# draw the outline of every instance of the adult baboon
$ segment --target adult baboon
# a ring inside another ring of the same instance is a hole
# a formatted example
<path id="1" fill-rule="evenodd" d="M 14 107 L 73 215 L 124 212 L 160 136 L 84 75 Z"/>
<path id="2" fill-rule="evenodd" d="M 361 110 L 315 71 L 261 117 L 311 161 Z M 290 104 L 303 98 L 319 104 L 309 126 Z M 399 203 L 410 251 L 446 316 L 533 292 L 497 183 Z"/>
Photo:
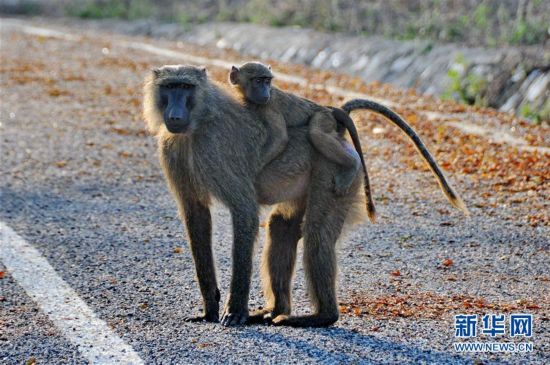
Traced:
<path id="1" fill-rule="evenodd" d="M 145 85 L 144 114 L 150 131 L 157 136 L 161 164 L 171 191 L 177 202 L 179 211 L 186 225 L 200 289 L 204 300 L 204 314 L 189 320 L 217 321 L 219 317 L 219 293 L 215 274 L 211 243 L 211 220 L 209 206 L 212 198 L 216 198 L 230 209 L 233 228 L 233 263 L 230 290 L 221 321 L 223 325 L 243 324 L 247 319 L 253 245 L 258 231 L 258 204 L 276 204 L 269 219 L 267 243 L 264 252 L 263 269 L 267 308 L 275 324 L 297 326 L 325 326 L 333 323 L 339 318 L 335 285 L 337 268 L 335 244 L 347 219 L 354 218 L 356 213 L 361 211 L 363 194 L 359 194 L 362 176 L 360 171 L 348 192 L 341 196 L 334 193 L 332 179 L 338 167 L 318 153 L 308 142 L 308 127 L 289 128 L 289 143 L 286 150 L 260 172 L 262 164 L 260 150 L 267 141 L 267 131 L 247 109 L 207 79 L 206 70 L 190 66 L 165 66 L 149 74 Z M 304 263 L 310 296 L 315 308 L 314 315 L 289 317 L 291 311 L 290 288 L 296 253 L 296 245 L 301 236 L 304 241 Z"/>
<path id="2" fill-rule="evenodd" d="M 211 243 L 211 221 L 209 207 L 212 198 L 216 198 L 229 208 L 232 218 L 234 236 L 233 249 L 233 266 L 230 291 L 221 320 L 224 325 L 243 324 L 248 317 L 248 302 L 253 246 L 258 230 L 258 205 L 282 203 L 276 206 L 269 222 L 268 254 L 281 249 L 281 258 L 270 269 L 281 273 L 270 277 L 276 307 L 291 308 L 287 293 L 293 269 L 296 244 L 302 233 L 300 226 L 303 220 L 303 235 L 306 254 L 304 258 L 312 291 L 312 297 L 318 311 L 301 325 L 328 325 L 338 318 L 335 288 L 336 268 L 335 243 L 354 203 L 363 203 L 359 190 L 362 176 L 358 175 L 347 195 L 337 196 L 331 187 L 336 166 L 320 157 L 307 141 L 307 128 L 297 128 L 289 132 L 290 137 L 287 149 L 260 174 L 261 159 L 259 146 L 263 146 L 268 139 L 265 127 L 234 99 L 208 80 L 205 70 L 190 66 L 165 66 L 152 72 L 145 83 L 144 115 L 150 131 L 157 136 L 161 164 L 169 186 L 178 204 L 179 211 L 186 225 L 199 284 L 204 301 L 204 314 L 189 320 L 218 321 L 220 295 L 216 281 Z M 289 231 L 294 234 L 281 233 Z"/>

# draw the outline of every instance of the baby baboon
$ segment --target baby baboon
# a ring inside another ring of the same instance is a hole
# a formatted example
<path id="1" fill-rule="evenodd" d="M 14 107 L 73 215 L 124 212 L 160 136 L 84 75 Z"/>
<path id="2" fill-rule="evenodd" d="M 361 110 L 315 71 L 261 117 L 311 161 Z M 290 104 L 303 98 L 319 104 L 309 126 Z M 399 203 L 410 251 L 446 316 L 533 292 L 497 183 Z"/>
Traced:
<path id="1" fill-rule="evenodd" d="M 345 117 L 342 109 L 349 114 L 353 110 L 364 109 L 371 110 L 382 114 L 398 127 L 409 137 L 428 164 L 435 176 L 442 190 L 452 205 L 469 215 L 468 210 L 462 201 L 447 182 L 441 170 L 415 131 L 397 114 L 383 105 L 364 99 L 355 99 L 348 102 L 341 109 L 332 108 L 332 117 L 328 114 L 327 109 L 311 101 L 283 91 L 271 85 L 273 77 L 270 67 L 257 62 L 249 62 L 238 68 L 233 65 L 230 75 L 231 84 L 236 85 L 245 101 L 247 108 L 260 116 L 268 127 L 272 140 L 265 148 L 268 161 L 283 150 L 287 140 L 287 127 L 310 124 L 310 139 L 315 148 L 328 159 L 342 166 L 348 166 L 350 154 L 336 131 L 338 126 L 336 122 L 342 123 L 348 130 L 361 160 L 365 176 L 365 187 L 367 198 L 367 210 L 372 222 L 375 218 L 374 204 L 372 201 L 370 185 L 356 129 L 352 120 Z M 335 177 L 337 193 L 351 181 L 350 175 L 352 170 L 349 166 L 348 170 Z"/>
<path id="2" fill-rule="evenodd" d="M 293 127 L 309 125 L 309 138 L 314 147 L 329 160 L 335 163 L 340 167 L 340 171 L 334 176 L 334 189 L 337 194 L 344 195 L 350 187 L 362 164 L 365 180 L 365 193 L 367 197 L 367 209 L 369 218 L 375 222 L 375 207 L 371 196 L 370 185 L 360 141 L 354 123 L 348 115 L 340 110 L 321 106 L 311 101 L 283 91 L 271 85 L 273 77 L 270 67 L 257 62 L 248 62 L 238 68 L 233 65 L 229 78 L 231 83 L 235 85 L 247 108 L 258 116 L 265 124 L 269 132 L 270 140 L 264 147 L 262 153 L 264 165 L 269 163 L 284 150 L 288 142 L 287 127 Z M 342 125 L 347 129 L 357 151 L 348 148 L 348 144 L 342 139 Z"/>

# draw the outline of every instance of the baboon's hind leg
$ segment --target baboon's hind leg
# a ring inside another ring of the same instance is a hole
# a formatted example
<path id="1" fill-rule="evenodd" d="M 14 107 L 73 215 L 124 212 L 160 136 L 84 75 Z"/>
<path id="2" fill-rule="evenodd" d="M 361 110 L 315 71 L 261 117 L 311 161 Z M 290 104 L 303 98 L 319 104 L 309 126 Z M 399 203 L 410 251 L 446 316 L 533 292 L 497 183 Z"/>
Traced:
<path id="1" fill-rule="evenodd" d="M 336 242 L 341 233 L 344 222 L 351 203 L 351 198 L 355 195 L 358 185 L 354 183 L 351 191 L 346 197 L 336 198 L 330 191 L 327 173 L 324 173 L 313 187 L 308 200 L 303 229 L 304 239 L 304 267 L 308 284 L 308 292 L 314 307 L 314 313 L 310 315 L 296 316 L 280 315 L 273 320 L 274 325 L 286 325 L 296 327 L 321 327 L 328 326 L 336 322 L 339 316 L 336 293 L 337 262 L 336 257 Z M 314 177 L 312 181 L 318 180 Z"/>
<path id="2" fill-rule="evenodd" d="M 302 235 L 301 226 L 304 214 L 303 204 L 289 203 L 284 203 L 276 206 L 270 215 L 266 242 L 262 256 L 262 279 L 266 301 L 266 308 L 251 313 L 248 323 L 262 323 L 270 320 L 281 314 L 289 315 L 291 311 L 291 283 L 294 272 L 297 244 Z"/>

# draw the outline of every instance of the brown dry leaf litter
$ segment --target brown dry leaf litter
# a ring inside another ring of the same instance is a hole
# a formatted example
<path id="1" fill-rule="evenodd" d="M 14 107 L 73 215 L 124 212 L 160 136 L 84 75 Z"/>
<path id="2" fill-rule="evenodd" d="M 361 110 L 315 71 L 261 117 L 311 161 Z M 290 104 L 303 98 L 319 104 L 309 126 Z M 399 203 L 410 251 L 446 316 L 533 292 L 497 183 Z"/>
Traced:
<path id="1" fill-rule="evenodd" d="M 349 301 L 340 302 L 340 313 L 359 317 L 372 316 L 376 318 L 407 317 L 434 319 L 440 319 L 456 313 L 475 314 L 484 314 L 488 311 L 507 313 L 514 311 L 526 311 L 536 314 L 543 321 L 550 321 L 550 302 L 542 300 L 519 300 L 515 302 L 500 303 L 496 302 L 488 302 L 482 298 L 463 295 L 441 295 L 430 292 L 420 292 L 411 294 L 397 294 L 373 296 L 366 294 L 354 293 Z"/>

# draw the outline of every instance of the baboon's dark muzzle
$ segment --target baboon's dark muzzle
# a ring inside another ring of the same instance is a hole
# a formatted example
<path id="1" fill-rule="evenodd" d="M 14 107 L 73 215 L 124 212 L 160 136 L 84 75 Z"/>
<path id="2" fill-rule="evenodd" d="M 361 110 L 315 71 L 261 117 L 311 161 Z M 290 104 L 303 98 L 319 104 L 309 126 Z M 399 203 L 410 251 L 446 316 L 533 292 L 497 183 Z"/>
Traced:
<path id="1" fill-rule="evenodd" d="M 262 96 L 258 98 L 258 104 L 264 105 L 267 104 L 270 98 L 268 94 L 267 96 Z"/>
<path id="2" fill-rule="evenodd" d="M 165 123 L 167 128 L 169 132 L 174 133 L 185 133 L 188 129 L 190 124 L 188 111 L 184 108 L 180 107 L 174 107 L 167 110 L 165 117 Z"/>

